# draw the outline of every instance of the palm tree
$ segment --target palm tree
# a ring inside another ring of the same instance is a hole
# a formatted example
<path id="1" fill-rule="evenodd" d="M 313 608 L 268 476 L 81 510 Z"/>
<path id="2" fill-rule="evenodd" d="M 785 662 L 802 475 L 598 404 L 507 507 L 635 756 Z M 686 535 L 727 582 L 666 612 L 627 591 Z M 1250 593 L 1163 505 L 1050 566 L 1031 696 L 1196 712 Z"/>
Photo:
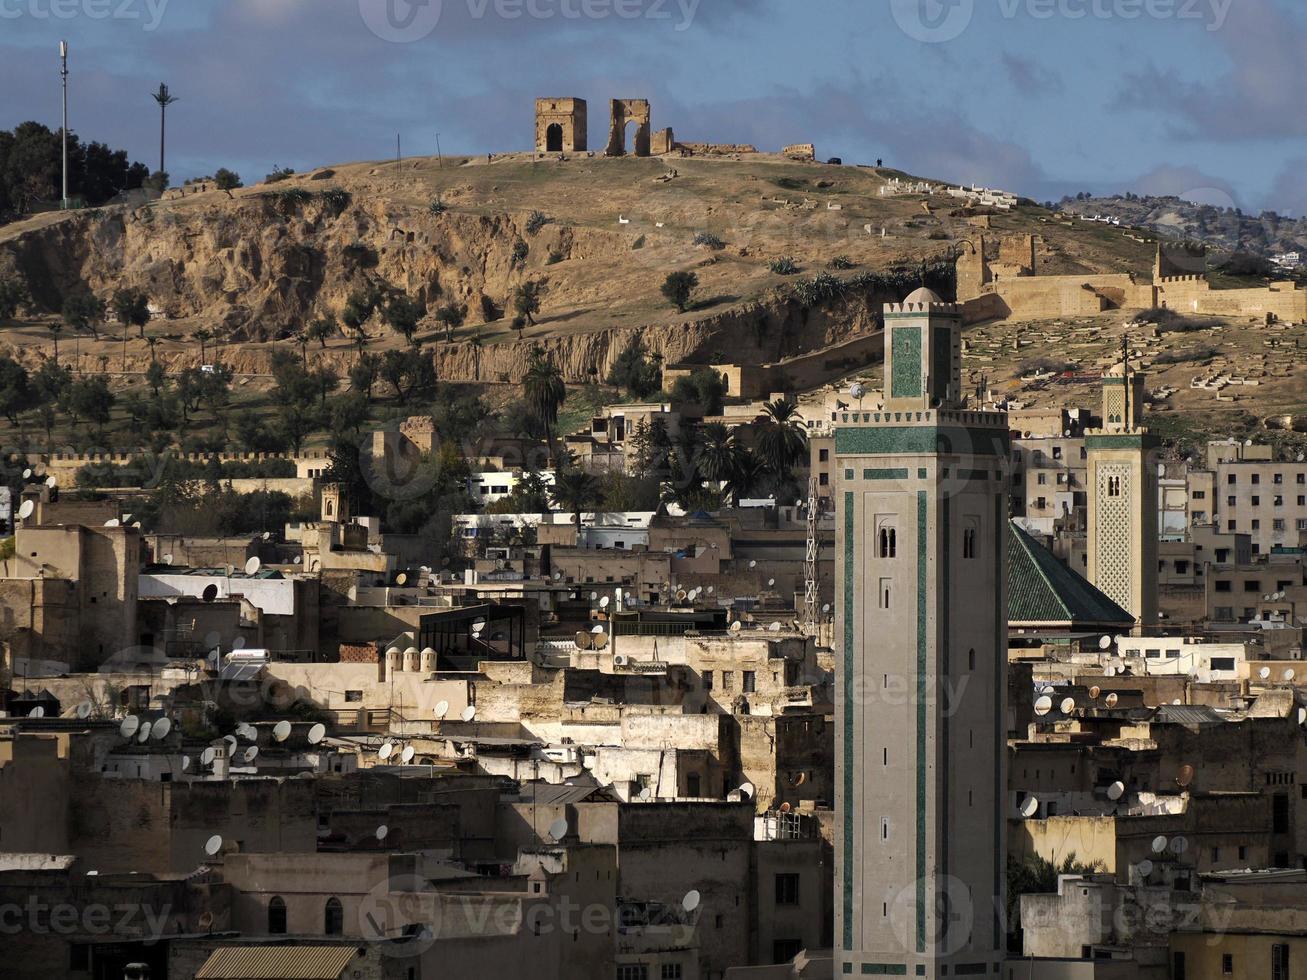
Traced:
<path id="1" fill-rule="evenodd" d="M 199 342 L 201 350 L 201 364 L 205 363 L 206 357 L 206 345 L 213 335 L 206 329 L 200 329 L 194 333 L 195 339 Z"/>
<path id="2" fill-rule="evenodd" d="M 556 457 L 555 434 L 559 409 L 566 399 L 566 386 L 558 369 L 547 356 L 542 348 L 537 346 L 532 348 L 530 363 L 524 381 L 524 389 L 527 411 L 544 429 L 552 458 Z"/>
<path id="3" fill-rule="evenodd" d="M 155 336 L 151 336 L 144 339 L 149 348 L 152 364 L 156 359 L 156 348 L 159 342 L 159 338 Z"/>
<path id="4" fill-rule="evenodd" d="M 715 422 L 704 425 L 698 430 L 698 446 L 693 458 L 697 467 L 706 481 L 719 484 L 733 481 L 740 468 L 743 452 L 730 429 L 724 424 Z"/>
<path id="5" fill-rule="evenodd" d="M 166 111 L 169 106 L 178 101 L 177 97 L 173 96 L 165 83 L 161 83 L 157 92 L 152 93 L 152 97 L 159 104 L 161 111 L 160 162 L 159 173 L 166 173 L 166 157 L 165 153 L 166 139 Z"/>
<path id="6" fill-rule="evenodd" d="M 782 480 L 789 479 L 796 464 L 802 460 L 807 450 L 807 440 L 797 403 L 787 397 L 766 404 L 764 408 L 764 418 L 757 426 L 756 442 L 759 453 L 770 471 Z"/>
<path id="7" fill-rule="evenodd" d="M 52 321 L 49 325 L 49 329 L 52 335 L 54 346 L 54 360 L 57 366 L 59 358 L 59 352 L 58 347 L 59 335 L 63 327 L 62 323 Z"/>
<path id="8" fill-rule="evenodd" d="M 582 512 L 598 507 L 602 502 L 603 496 L 598 480 L 591 474 L 581 469 L 571 468 L 556 472 L 554 484 L 550 491 L 550 496 L 555 506 L 572 514 L 579 538 L 582 522 Z"/>

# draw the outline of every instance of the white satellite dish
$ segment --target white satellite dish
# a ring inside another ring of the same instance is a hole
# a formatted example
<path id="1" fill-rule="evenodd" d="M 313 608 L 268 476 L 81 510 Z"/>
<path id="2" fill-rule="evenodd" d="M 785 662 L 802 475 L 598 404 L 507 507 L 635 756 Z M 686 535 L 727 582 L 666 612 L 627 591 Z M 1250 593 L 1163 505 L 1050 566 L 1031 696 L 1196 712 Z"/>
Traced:
<path id="1" fill-rule="evenodd" d="M 383 824 L 376 827 L 375 836 L 378 841 L 384 841 L 388 835 L 389 829 L 387 825 Z"/>
<path id="2" fill-rule="evenodd" d="M 227 751 L 229 755 L 234 754 L 238 744 L 237 739 L 234 735 L 229 734 L 222 737 L 227 746 Z"/>
<path id="3" fill-rule="evenodd" d="M 1036 797 L 1032 796 L 1026 799 L 1023 803 L 1020 810 L 1021 816 L 1027 819 L 1034 817 L 1038 810 L 1039 806 L 1039 802 Z"/>
<path id="4" fill-rule="evenodd" d="M 701 893 L 697 890 L 691 890 L 682 898 L 682 908 L 687 913 L 692 913 L 699 908 L 701 901 Z"/>
<path id="5" fill-rule="evenodd" d="M 32 471 L 31 468 L 24 468 L 22 475 L 24 479 L 30 479 L 32 475 Z"/>
<path id="6" fill-rule="evenodd" d="M 1154 869 L 1153 863 L 1149 860 L 1145 859 L 1136 866 L 1140 875 L 1146 878 L 1151 874 Z"/>
<path id="7" fill-rule="evenodd" d="M 292 731 L 292 726 L 290 722 L 286 720 L 281 720 L 274 726 L 273 733 L 274 740 L 278 742 L 284 742 L 290 735 Z"/>
<path id="8" fill-rule="evenodd" d="M 768 587 L 774 587 L 777 581 L 773 578 L 768 579 Z"/>
<path id="9" fill-rule="evenodd" d="M 41 706 L 34 706 L 29 712 L 27 717 L 35 719 L 39 719 L 45 717 L 45 709 Z"/>
<path id="10" fill-rule="evenodd" d="M 136 738 L 139 743 L 144 743 L 149 740 L 153 727 L 151 721 L 143 721 L 138 728 Z"/>
<path id="11" fill-rule="evenodd" d="M 90 716 L 93 710 L 93 704 L 89 701 L 82 701 L 76 706 L 75 715 L 78 719 L 86 720 Z"/>
<path id="12" fill-rule="evenodd" d="M 754 785 L 750 782 L 745 782 L 739 787 L 739 791 L 743 800 L 750 800 L 754 798 L 756 790 Z"/>
<path id="13" fill-rule="evenodd" d="M 57 479 L 54 475 L 50 475 L 45 482 L 47 487 L 53 489 L 57 487 L 58 483 Z"/>
<path id="14" fill-rule="evenodd" d="M 715 586 L 709 585 L 706 589 L 707 594 L 710 595 L 714 594 L 715 590 Z"/>
<path id="15" fill-rule="evenodd" d="M 859 400 L 866 396 L 866 386 L 859 382 L 852 385 L 849 390 L 849 393 L 852 398 Z"/>
<path id="16" fill-rule="evenodd" d="M 119 519 L 110 519 L 104 523 L 104 527 L 109 528 L 115 528 L 121 525 Z"/>
<path id="17" fill-rule="evenodd" d="M 1264 680 L 1270 677 L 1271 672 L 1269 667 L 1263 667 L 1259 669 L 1258 676 Z"/>
<path id="18" fill-rule="evenodd" d="M 378 752 L 378 758 L 384 761 L 389 759 L 393 753 L 394 749 L 394 745 L 390 741 L 381 746 Z"/>
<path id="19" fill-rule="evenodd" d="M 321 742 L 326 734 L 325 726 L 320 723 L 316 723 L 310 729 L 307 738 L 310 744 L 317 744 Z"/>
<path id="20" fill-rule="evenodd" d="M 189 768 L 191 764 L 191 757 L 187 755 L 183 755 L 181 761 L 181 766 L 183 770 Z"/>
<path id="21" fill-rule="evenodd" d="M 162 562 L 165 566 L 169 566 L 173 565 L 174 561 L 174 557 L 171 553 L 167 553 L 162 556 Z"/>
<path id="22" fill-rule="evenodd" d="M 1111 677 L 1115 676 L 1115 668 L 1109 665 L 1104 668 L 1104 677 Z"/>
<path id="23" fill-rule="evenodd" d="M 243 755 L 245 762 L 252 763 L 257 759 L 260 751 L 258 745 L 250 745 L 245 751 Z"/>
<path id="24" fill-rule="evenodd" d="M 1296 675 L 1294 668 L 1286 668 L 1283 674 L 1284 681 L 1290 682 L 1293 681 Z"/>
<path id="25" fill-rule="evenodd" d="M 595 625 L 590 631 L 592 635 L 596 635 L 603 634 L 605 631 L 603 625 Z"/>
<path id="26" fill-rule="evenodd" d="M 410 764 L 415 756 L 415 749 L 411 746 L 405 746 L 401 753 L 400 758 L 401 763 L 406 764 Z"/>
<path id="27" fill-rule="evenodd" d="M 164 717 L 157 720 L 153 725 L 151 733 L 151 737 L 156 741 L 160 741 L 167 737 L 172 727 L 172 723 L 170 718 Z"/>
<path id="28" fill-rule="evenodd" d="M 1178 856 L 1184 854 L 1188 849 L 1189 844 L 1186 837 L 1178 836 L 1171 840 L 1170 845 L 1171 851 Z"/>
<path id="29" fill-rule="evenodd" d="M 1052 708 L 1052 701 L 1050 697 L 1046 695 L 1042 695 L 1034 702 L 1034 710 L 1035 714 L 1042 717 L 1048 714 Z"/>
<path id="30" fill-rule="evenodd" d="M 20 506 L 18 514 L 19 518 L 25 520 L 31 517 L 35 509 L 35 504 L 33 500 L 29 499 L 23 501 Z"/>
<path id="31" fill-rule="evenodd" d="M 1169 841 L 1166 836 L 1160 835 L 1153 839 L 1151 846 L 1153 853 L 1158 854 L 1162 854 L 1167 848 Z"/>
<path id="32" fill-rule="evenodd" d="M 439 720 L 445 718 L 449 710 L 450 706 L 448 700 L 442 700 L 435 705 L 434 710 L 435 717 Z"/>
<path id="33" fill-rule="evenodd" d="M 396 584 L 399 586 L 404 586 L 407 582 L 407 575 L 401 571 L 396 577 Z"/>
<path id="34" fill-rule="evenodd" d="M 652 788 L 646 785 L 647 786 L 642 787 L 638 794 L 638 799 L 646 801 L 653 797 L 653 792 Z"/>
<path id="35" fill-rule="evenodd" d="M 130 738 L 136 733 L 139 727 L 139 719 L 134 715 L 128 715 L 120 724 L 119 728 L 121 737 Z"/>
<path id="36" fill-rule="evenodd" d="M 737 621 L 732 622 L 728 630 L 733 633 L 737 633 L 741 632 L 743 627 L 741 622 L 737 620 Z"/>
<path id="37" fill-rule="evenodd" d="M 223 844 L 223 838 L 219 835 L 213 835 L 207 840 L 204 848 L 207 855 L 212 856 L 216 856 L 222 850 Z"/>
<path id="38" fill-rule="evenodd" d="M 569 826 L 568 821 L 564 818 L 559 818 L 552 823 L 548 829 L 548 835 L 551 840 L 556 843 L 561 842 L 566 836 L 569 830 Z"/>
<path id="39" fill-rule="evenodd" d="M 591 592 L 589 596 L 590 601 L 593 602 L 597 601 L 598 597 L 598 592 Z"/>
<path id="40" fill-rule="evenodd" d="M 1107 794 L 1108 798 L 1114 802 L 1120 800 L 1124 794 L 1125 790 L 1124 782 L 1119 781 L 1115 781 L 1108 787 Z"/>
<path id="41" fill-rule="evenodd" d="M 294 565 L 300 565 L 303 559 L 301 555 L 295 555 L 292 560 Z"/>
<path id="42" fill-rule="evenodd" d="M 476 709 L 474 705 L 469 705 L 462 712 L 461 717 L 464 722 L 470 722 L 476 717 Z"/>
<path id="43" fill-rule="evenodd" d="M 248 559 L 244 567 L 245 574 L 251 576 L 257 573 L 261 567 L 261 560 L 256 556 Z"/>
<path id="44" fill-rule="evenodd" d="M 1115 692 L 1110 692 L 1105 699 L 1105 703 L 1108 708 L 1114 708 L 1117 704 L 1119 700 L 1119 695 Z"/>
<path id="45" fill-rule="evenodd" d="M 1060 705 L 1061 712 L 1066 715 L 1070 715 L 1075 710 L 1076 704 L 1074 698 L 1068 697 L 1063 699 Z"/>
<path id="46" fill-rule="evenodd" d="M 768 626 L 769 632 L 776 633 L 781 631 L 782 627 L 780 622 L 773 622 Z"/>
<path id="47" fill-rule="evenodd" d="M 210 745 L 202 751 L 200 758 L 200 764 L 206 766 L 210 765 L 214 762 L 216 755 L 216 749 Z"/>
<path id="48" fill-rule="evenodd" d="M 750 560 L 748 568 L 752 569 L 757 567 L 757 560 Z"/>
<path id="49" fill-rule="evenodd" d="M 238 729 L 238 735 L 248 741 L 253 742 L 257 741 L 258 735 L 257 728 L 247 723 L 243 723 Z"/>
<path id="50" fill-rule="evenodd" d="M 1108 635 L 1103 635 L 1100 639 L 1099 643 L 1100 649 L 1105 650 L 1109 649 L 1112 645 L 1112 637 Z"/>

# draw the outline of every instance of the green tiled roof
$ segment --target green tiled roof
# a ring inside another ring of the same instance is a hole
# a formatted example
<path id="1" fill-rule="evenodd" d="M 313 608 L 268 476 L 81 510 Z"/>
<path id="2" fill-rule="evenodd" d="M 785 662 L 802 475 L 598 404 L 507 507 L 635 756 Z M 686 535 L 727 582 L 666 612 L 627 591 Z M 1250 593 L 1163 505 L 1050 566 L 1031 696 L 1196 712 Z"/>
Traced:
<path id="1" fill-rule="evenodd" d="M 1068 568 L 1014 522 L 1009 526 L 1007 576 L 1009 622 L 1028 624 L 1070 624 L 1078 626 L 1133 626 L 1134 618 L 1089 582 Z"/>

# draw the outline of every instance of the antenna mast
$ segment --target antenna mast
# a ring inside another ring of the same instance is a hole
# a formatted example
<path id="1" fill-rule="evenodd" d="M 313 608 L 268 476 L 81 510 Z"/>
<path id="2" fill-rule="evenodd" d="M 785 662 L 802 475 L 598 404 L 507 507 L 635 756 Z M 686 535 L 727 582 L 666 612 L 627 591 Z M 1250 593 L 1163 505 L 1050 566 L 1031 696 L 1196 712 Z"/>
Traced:
<path id="1" fill-rule="evenodd" d="M 818 481 L 816 476 L 811 476 L 809 483 L 809 490 L 807 504 L 807 526 L 806 549 L 804 569 L 805 585 L 805 626 L 814 636 L 817 631 L 817 610 L 818 594 L 817 571 L 818 545 L 817 534 L 818 512 Z"/>

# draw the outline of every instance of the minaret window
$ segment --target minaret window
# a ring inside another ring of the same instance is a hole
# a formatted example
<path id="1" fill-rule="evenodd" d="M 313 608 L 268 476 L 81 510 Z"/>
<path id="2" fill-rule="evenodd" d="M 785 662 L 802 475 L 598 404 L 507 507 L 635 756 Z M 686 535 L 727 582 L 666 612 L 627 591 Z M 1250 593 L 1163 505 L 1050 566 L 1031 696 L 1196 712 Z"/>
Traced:
<path id="1" fill-rule="evenodd" d="M 896 529 L 892 527 L 882 527 L 878 534 L 877 557 L 882 558 L 895 558 L 897 552 Z"/>
<path id="2" fill-rule="evenodd" d="M 1117 476 L 1108 477 L 1107 486 L 1107 492 L 1109 497 L 1121 497 L 1121 478 Z"/>

